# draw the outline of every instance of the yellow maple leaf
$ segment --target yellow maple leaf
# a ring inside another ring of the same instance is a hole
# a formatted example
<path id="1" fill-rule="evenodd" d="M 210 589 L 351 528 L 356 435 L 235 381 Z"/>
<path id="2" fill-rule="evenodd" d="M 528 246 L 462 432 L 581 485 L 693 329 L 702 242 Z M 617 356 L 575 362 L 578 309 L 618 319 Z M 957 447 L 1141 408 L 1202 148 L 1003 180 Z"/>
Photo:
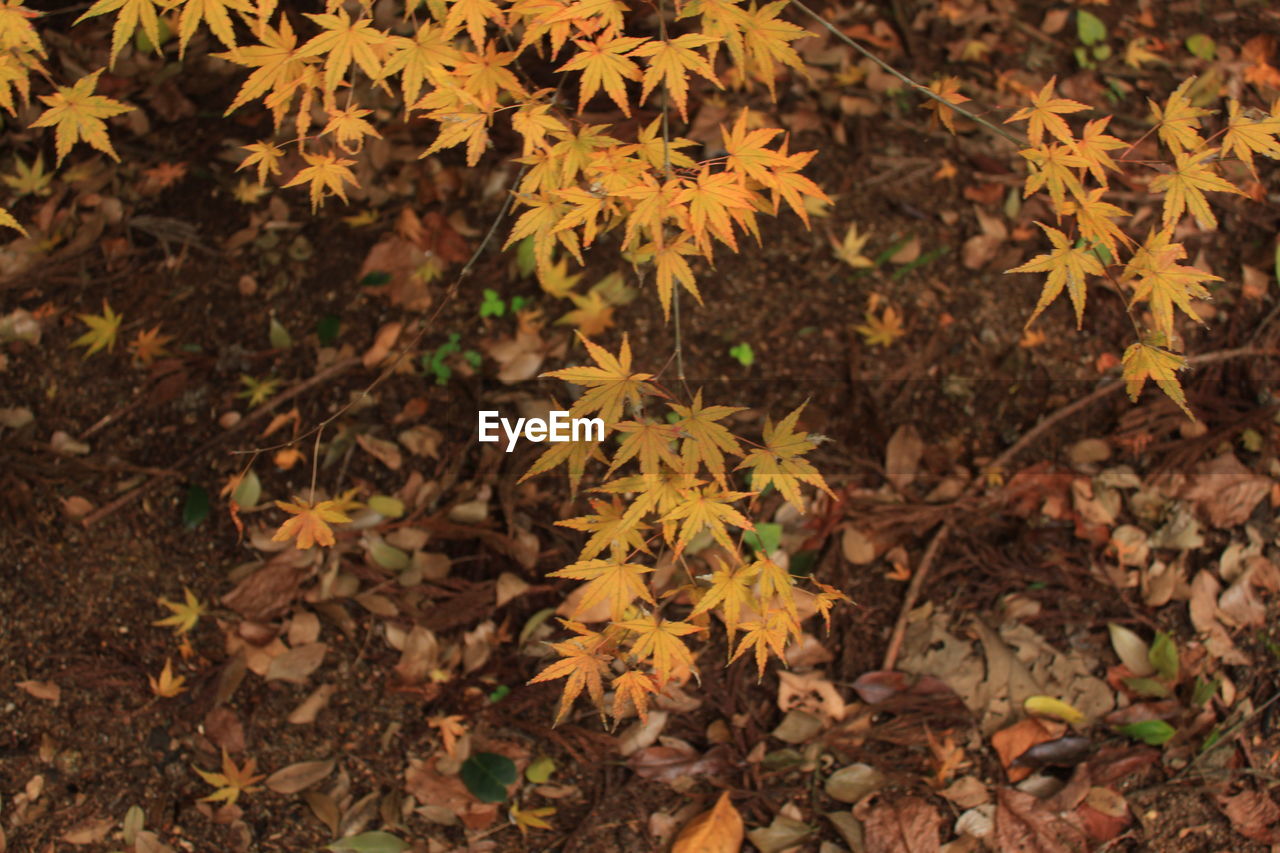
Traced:
<path id="1" fill-rule="evenodd" d="M 814 581 L 821 591 L 814 599 L 814 604 L 817 610 L 823 617 L 826 629 L 830 632 L 830 613 L 834 605 L 839 602 L 853 603 L 849 596 L 831 586 L 820 582 Z"/>
<path id="2" fill-rule="evenodd" d="M 103 303 L 103 311 L 102 315 L 78 314 L 77 317 L 89 327 L 89 331 L 72 342 L 71 346 L 84 346 L 88 348 L 85 353 L 85 358 L 105 348 L 108 352 L 113 351 L 122 320 L 122 316 L 115 313 L 104 298 Z"/>
<path id="3" fill-rule="evenodd" d="M 590 336 L 602 333 L 614 325 L 613 314 L 615 308 L 606 301 L 598 290 L 592 288 L 585 296 L 570 292 L 567 297 L 575 304 L 575 309 L 567 313 L 556 321 L 556 325 L 570 325 L 576 327 L 581 334 Z"/>
<path id="4" fill-rule="evenodd" d="M 582 72 L 577 111 L 581 113 L 592 96 L 602 87 L 627 117 L 631 115 L 629 102 L 625 89 L 625 80 L 639 81 L 642 76 L 639 66 L 627 56 L 635 49 L 647 42 L 648 38 L 638 37 L 618 36 L 613 27 L 605 29 L 595 41 L 574 40 L 580 51 L 556 70 L 560 72 L 577 70 Z"/>
<path id="5" fill-rule="evenodd" d="M 514 802 L 509 808 L 511 819 L 521 831 L 522 836 L 527 836 L 528 829 L 537 829 L 554 830 L 553 826 L 544 819 L 557 813 L 556 807 L 544 807 L 525 809 L 521 809 Z"/>
<path id="6" fill-rule="evenodd" d="M 186 690 L 185 683 L 185 677 L 181 676 L 174 677 L 170 660 L 166 658 L 166 662 L 158 678 L 148 676 L 150 687 L 154 695 L 161 698 L 171 698 L 178 695 Z"/>
<path id="7" fill-rule="evenodd" d="M 39 96 L 48 108 L 29 127 L 54 127 L 57 161 L 59 165 L 77 141 L 83 141 L 119 162 L 119 158 L 109 140 L 105 119 L 136 109 L 109 97 L 92 94 L 104 68 L 81 77 L 73 86 L 58 86 L 55 94 Z"/>
<path id="8" fill-rule="evenodd" d="M 286 152 L 269 141 L 261 141 L 241 147 L 249 153 L 237 168 L 236 172 L 256 165 L 259 185 L 265 185 L 268 174 L 277 174 L 281 172 L 280 161 Z"/>
<path id="9" fill-rule="evenodd" d="M 682 439 L 681 452 L 687 470 L 695 472 L 699 464 L 704 465 L 708 471 L 723 487 L 726 483 L 725 474 L 724 452 L 739 456 L 743 455 L 741 446 L 731 433 L 717 421 L 746 410 L 742 407 L 718 406 L 704 406 L 702 402 L 702 390 L 698 389 L 691 404 L 687 407 L 674 403 L 668 404 L 678 418 L 674 425 Z"/>
<path id="10" fill-rule="evenodd" d="M 1170 95 L 1163 107 L 1153 101 L 1148 100 L 1152 118 L 1159 138 L 1173 154 L 1198 150 L 1204 143 L 1198 132 L 1200 125 L 1199 118 L 1211 114 L 1210 110 L 1194 107 L 1187 93 L 1196 78 L 1192 76 L 1178 86 Z"/>
<path id="11" fill-rule="evenodd" d="M 1068 145 L 1074 144 L 1074 138 L 1068 125 L 1062 115 L 1088 110 L 1090 106 L 1074 100 L 1054 97 L 1057 76 L 1053 76 L 1039 92 L 1031 97 L 1032 106 L 1022 108 L 1005 120 L 1005 123 L 1024 120 L 1028 121 L 1028 137 L 1032 146 L 1039 146 L 1046 131 L 1050 134 Z"/>
<path id="12" fill-rule="evenodd" d="M 1252 119 L 1242 114 L 1239 102 L 1232 98 L 1229 105 L 1229 127 L 1223 139 L 1223 151 L 1232 154 L 1249 165 L 1250 170 L 1256 177 L 1257 173 L 1254 167 L 1253 154 L 1257 153 L 1275 159 L 1280 159 L 1280 115 Z"/>
<path id="13" fill-rule="evenodd" d="M 880 316 L 876 316 L 871 310 L 864 313 L 865 323 L 855 326 L 854 330 L 863 336 L 869 346 L 891 346 L 900 338 L 906 335 L 902 316 L 891 306 L 886 305 Z"/>
<path id="14" fill-rule="evenodd" d="M 184 586 L 184 601 L 179 603 L 163 597 L 157 599 L 158 603 L 171 611 L 171 615 L 151 623 L 156 626 L 172 626 L 176 634 L 182 635 L 193 629 L 201 616 L 205 611 L 205 607 L 188 588 Z"/>
<path id="15" fill-rule="evenodd" d="M 110 64 L 113 68 L 120 51 L 140 26 L 147 38 L 159 54 L 161 42 L 157 6 L 163 5 L 154 0 L 98 0 L 73 23 L 78 24 L 86 19 L 114 12 L 118 13 L 112 31 L 112 43 L 110 53 Z"/>
<path id="16" fill-rule="evenodd" d="M 303 158 L 309 164 L 299 171 L 292 180 L 285 184 L 285 188 L 310 183 L 310 198 L 313 212 L 317 210 L 327 191 L 338 196 L 346 203 L 345 184 L 359 187 L 358 182 L 349 167 L 354 164 L 354 160 L 338 157 L 332 153 L 314 154 L 303 152 Z"/>
<path id="17" fill-rule="evenodd" d="M 648 57 L 648 66 L 644 74 L 640 102 L 645 101 L 660 81 L 680 113 L 683 120 L 688 121 L 687 103 L 689 71 L 709 80 L 718 88 L 724 89 L 707 58 L 695 49 L 718 43 L 722 39 L 703 33 L 688 33 L 673 39 L 651 41 L 634 50 L 631 56 Z"/>
<path id="18" fill-rule="evenodd" d="M 19 198 L 27 195 L 46 196 L 51 192 L 52 173 L 46 173 L 44 167 L 43 153 L 39 153 L 30 165 L 17 156 L 14 156 L 14 173 L 0 175 L 1 180 L 18 194 Z"/>
<path id="19" fill-rule="evenodd" d="M 184 55 L 186 46 L 197 30 L 202 19 L 219 41 L 228 48 L 234 49 L 236 45 L 233 24 L 229 11 L 233 10 L 242 13 L 251 13 L 251 7 L 246 0 L 183 0 L 177 28 L 179 37 L 179 54 L 180 58 Z"/>
<path id="20" fill-rule="evenodd" d="M 681 521 L 679 536 L 674 543 L 677 555 L 703 530 L 709 530 L 716 541 L 728 550 L 735 550 L 727 529 L 727 524 L 746 530 L 755 530 L 754 524 L 731 505 L 735 501 L 752 496 L 752 492 L 725 491 L 716 485 L 690 490 L 675 507 L 660 519 L 663 524 Z"/>
<path id="21" fill-rule="evenodd" d="M 1096 254 L 1087 246 L 1076 246 L 1062 231 L 1037 222 L 1055 247 L 1052 252 L 1039 255 L 1022 265 L 1005 271 L 1005 274 L 1024 272 L 1046 272 L 1048 275 L 1036 307 L 1026 324 L 1028 326 L 1066 289 L 1073 304 L 1077 318 L 1078 328 L 1082 325 L 1082 319 L 1087 297 L 1086 276 L 1090 274 L 1099 276 L 1104 274 L 1104 269 Z"/>
<path id="22" fill-rule="evenodd" d="M 751 485 L 757 493 L 772 484 L 794 507 L 803 511 L 804 505 L 799 489 L 799 483 L 807 483 L 835 497 L 825 480 L 813 465 L 803 458 L 803 454 L 818 447 L 810 433 L 796 430 L 796 424 L 806 404 L 802 404 L 775 425 L 768 417 L 763 432 L 763 446 L 751 450 L 735 469 L 750 468 L 752 472 Z"/>
<path id="23" fill-rule="evenodd" d="M 408 105 L 416 103 L 425 85 L 437 86 L 447 77 L 450 68 L 456 66 L 462 56 L 452 43 L 452 32 L 448 27 L 434 26 L 429 20 L 420 25 L 412 39 L 401 36 L 391 36 L 387 43 L 388 55 L 383 63 L 382 72 L 384 77 L 399 73 L 404 104 Z"/>
<path id="24" fill-rule="evenodd" d="M 548 573 L 549 577 L 565 578 L 587 581 L 584 593 L 571 617 L 575 618 L 588 611 L 599 602 L 609 602 L 611 619 L 620 620 L 625 611 L 638 596 L 651 604 L 656 604 L 644 580 L 644 574 L 652 572 L 652 568 L 639 564 L 626 562 L 621 559 L 592 559 L 577 562 L 557 571 Z"/>
<path id="25" fill-rule="evenodd" d="M 372 18 L 360 17 L 353 20 L 344 7 L 338 5 L 336 14 L 323 14 L 303 13 L 323 30 L 299 49 L 297 56 L 325 56 L 324 87 L 328 92 L 335 92 L 353 62 L 371 79 L 376 80 L 382 76 L 382 67 L 378 52 L 388 42 L 388 35 L 374 27 Z"/>
<path id="26" fill-rule="evenodd" d="M 690 649 L 678 638 L 705 630 L 685 622 L 662 619 L 656 613 L 629 620 L 614 622 L 617 626 L 636 633 L 630 651 L 640 661 L 650 660 L 658 686 L 664 687 L 675 672 L 677 665 L 686 668 L 693 673 L 697 672 Z"/>
<path id="27" fill-rule="evenodd" d="M 306 550 L 317 544 L 323 547 L 335 545 L 335 537 L 328 523 L 346 523 L 352 520 L 337 508 L 333 500 L 322 501 L 313 505 L 295 496 L 295 503 L 275 501 L 277 507 L 293 515 L 293 517 L 285 521 L 273 536 L 273 541 L 288 541 L 295 538 L 295 547 L 301 550 Z"/>
<path id="28" fill-rule="evenodd" d="M 954 135 L 957 133 L 954 123 L 955 119 L 955 110 L 947 104 L 959 104 L 971 100 L 960 92 L 961 79 L 954 76 L 946 76 L 935 81 L 927 88 L 948 103 L 943 103 L 935 99 L 929 98 L 920 106 L 934 113 L 935 118 Z"/>
<path id="29" fill-rule="evenodd" d="M 1135 283 L 1131 305 L 1144 300 L 1148 302 L 1155 321 L 1155 327 L 1168 340 L 1174 339 L 1173 307 L 1177 308 L 1197 322 L 1203 322 L 1193 309 L 1191 298 L 1209 298 L 1209 291 L 1200 283 L 1207 281 L 1220 281 L 1221 278 L 1193 267 L 1180 265 L 1178 261 L 1186 257 L 1186 253 L 1181 244 L 1173 244 L 1148 259 L 1144 264 Z"/>
<path id="30" fill-rule="evenodd" d="M 1163 337 L 1136 343 L 1127 348 L 1122 359 L 1122 369 L 1126 390 L 1131 400 L 1136 401 L 1149 378 L 1194 421 L 1195 417 L 1187 404 L 1185 395 L 1176 374 L 1187 367 L 1186 358 L 1163 347 Z"/>
<path id="31" fill-rule="evenodd" d="M 731 648 L 739 625 L 743 608 L 756 609 L 756 604 L 752 589 L 752 585 L 760 570 L 759 564 L 733 566 L 717 558 L 718 567 L 710 577 L 710 585 L 689 615 L 690 619 L 719 606 Z"/>
<path id="32" fill-rule="evenodd" d="M 1172 172 L 1158 176 L 1150 182 L 1150 189 L 1155 192 L 1165 192 L 1163 219 L 1164 226 L 1176 225 L 1186 210 L 1190 210 L 1200 227 L 1206 230 L 1214 230 L 1217 226 L 1217 220 L 1204 193 L 1208 191 L 1225 192 L 1242 195 L 1243 191 L 1217 174 L 1211 164 L 1220 149 L 1208 148 L 1192 154 L 1180 152 L 1175 154 L 1175 166 Z"/>
<path id="33" fill-rule="evenodd" d="M 0 226 L 14 229 L 26 236 L 29 235 L 24 226 L 19 223 L 7 209 L 0 207 Z"/>
<path id="34" fill-rule="evenodd" d="M 547 293 L 556 298 L 567 298 L 584 275 L 580 273 L 569 274 L 567 258 L 561 256 L 552 266 L 545 270 L 537 270 L 537 276 L 540 287 Z"/>
<path id="35" fill-rule="evenodd" d="M 554 724 L 558 724 L 585 688 L 603 715 L 603 676 L 609 673 L 609 663 L 613 657 L 603 650 L 606 642 L 603 636 L 576 623 L 562 620 L 563 624 L 580 634 L 564 642 L 549 644 L 563 658 L 549 665 L 527 683 L 531 684 L 561 678 L 566 678 L 561 701 Z"/>
<path id="36" fill-rule="evenodd" d="M 631 372 L 632 355 L 628 337 L 624 334 L 618 357 L 578 333 L 578 337 L 598 367 L 570 367 L 542 374 L 543 377 L 557 378 L 588 389 L 572 406 L 570 412 L 573 417 L 582 417 L 597 412 L 607 426 L 616 422 L 621 418 L 625 404 L 630 404 L 635 409 L 640 409 L 641 395 L 658 393 L 648 381 L 652 378 L 652 374 Z"/>
<path id="37" fill-rule="evenodd" d="M 303 81 L 303 67 L 316 60 L 302 55 L 298 48 L 296 36 L 290 24 L 288 16 L 281 15 L 279 29 L 273 29 L 263 21 L 255 30 L 262 43 L 236 48 L 227 52 L 213 55 L 239 65 L 253 69 L 224 115 L 228 114 L 251 101 L 272 94 L 274 124 L 279 127 L 293 93 Z"/>
<path id="38" fill-rule="evenodd" d="M 850 223 L 842 241 L 838 243 L 832 237 L 831 240 L 834 252 L 837 258 L 854 269 L 874 268 L 875 262 L 863 254 L 865 246 L 871 234 L 860 234 L 857 223 Z"/>
<path id="39" fill-rule="evenodd" d="M 758 670 L 758 680 L 762 678 L 770 651 L 781 660 L 785 660 L 785 646 L 792 622 L 785 610 L 773 607 L 760 619 L 745 623 L 741 626 L 745 632 L 729 662 L 736 660 L 748 649 L 754 649 Z"/>
<path id="40" fill-rule="evenodd" d="M 206 783 L 215 787 L 214 793 L 200 799 L 204 802 L 223 802 L 234 804 L 242 793 L 251 793 L 260 787 L 254 784 L 262 780 L 265 776 L 256 774 L 257 762 L 255 758 L 248 758 L 243 766 L 238 768 L 224 748 L 222 755 L 222 772 L 209 772 L 194 768 Z"/>
<path id="41" fill-rule="evenodd" d="M 658 694 L 658 687 L 652 675 L 635 670 L 628 670 L 612 680 L 615 695 L 612 711 L 615 720 L 620 720 L 627 709 L 628 704 L 635 709 L 642 722 L 647 722 L 648 694 Z"/>

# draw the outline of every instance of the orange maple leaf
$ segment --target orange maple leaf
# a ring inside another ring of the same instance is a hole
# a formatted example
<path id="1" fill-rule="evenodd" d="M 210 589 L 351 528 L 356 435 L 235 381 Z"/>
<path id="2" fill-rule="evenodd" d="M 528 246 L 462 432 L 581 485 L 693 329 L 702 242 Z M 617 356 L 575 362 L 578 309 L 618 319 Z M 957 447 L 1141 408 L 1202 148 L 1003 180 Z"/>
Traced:
<path id="1" fill-rule="evenodd" d="M 1062 115 L 1090 109 L 1088 105 L 1074 100 L 1054 97 L 1057 76 L 1053 76 L 1040 91 L 1031 98 L 1032 106 L 1022 108 L 1005 120 L 1005 123 L 1024 120 L 1028 121 L 1028 138 L 1033 146 L 1039 146 L 1046 131 L 1069 146 L 1074 142 L 1074 138 Z"/>
<path id="2" fill-rule="evenodd" d="M 295 547 L 301 550 L 306 550 L 317 544 L 323 547 L 329 547 L 335 545 L 335 538 L 329 523 L 342 523 L 351 522 L 350 518 L 337 507 L 337 502 L 332 500 L 322 501 L 314 505 L 295 497 L 296 504 L 276 500 L 276 506 L 294 516 L 284 522 L 273 536 L 273 541 L 288 541 L 296 538 Z"/>

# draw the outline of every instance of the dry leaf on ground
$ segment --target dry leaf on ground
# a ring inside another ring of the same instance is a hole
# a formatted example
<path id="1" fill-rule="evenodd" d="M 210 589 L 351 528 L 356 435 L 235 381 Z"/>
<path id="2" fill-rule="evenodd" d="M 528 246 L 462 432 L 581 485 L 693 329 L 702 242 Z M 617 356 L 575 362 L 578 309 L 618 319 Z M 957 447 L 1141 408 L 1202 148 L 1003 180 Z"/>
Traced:
<path id="1" fill-rule="evenodd" d="M 672 853 L 739 853 L 744 837 L 744 826 L 742 818 L 733 805 L 727 791 L 722 794 L 713 808 L 696 817 L 681 831 L 672 848 Z"/>

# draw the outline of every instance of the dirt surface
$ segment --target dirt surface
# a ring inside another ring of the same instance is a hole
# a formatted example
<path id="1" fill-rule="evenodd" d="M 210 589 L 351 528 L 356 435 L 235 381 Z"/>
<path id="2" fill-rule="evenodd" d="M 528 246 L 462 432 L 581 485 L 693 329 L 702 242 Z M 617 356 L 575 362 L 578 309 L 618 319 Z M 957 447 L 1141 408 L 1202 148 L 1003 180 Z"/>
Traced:
<path id="1" fill-rule="evenodd" d="M 940 795 L 933 739 L 944 734 L 964 748 L 964 770 L 996 796 L 1011 780 L 973 708 L 899 690 L 883 706 L 869 701 L 859 678 L 879 670 L 908 586 L 940 524 L 954 525 L 930 563 L 916 624 L 946 613 L 973 656 L 981 649 L 966 620 L 1021 623 L 1104 680 L 1115 665 L 1107 624 L 1168 633 L 1199 674 L 1228 680 L 1232 698 L 1177 717 L 1180 737 L 1134 762 L 1139 746 L 1100 721 L 1083 730 L 1089 754 L 1050 772 L 1127 798 L 1129 819 L 1098 850 L 1265 851 L 1278 836 L 1275 817 L 1231 811 L 1225 799 L 1275 784 L 1274 719 L 1280 637 L 1273 595 L 1263 595 L 1266 622 L 1229 631 L 1246 664 L 1209 657 L 1183 595 L 1154 606 L 1138 584 L 1115 583 L 1113 526 L 1131 523 L 1152 534 L 1163 523 L 1121 514 L 1101 534 L 1077 513 L 1040 514 L 1039 506 L 1119 464 L 1146 487 L 1234 451 L 1246 472 L 1273 484 L 1245 519 L 1206 528 L 1196 547 L 1151 550 L 1188 580 L 1219 565 L 1229 545 L 1253 542 L 1268 560 L 1275 543 L 1275 359 L 1260 355 L 1208 363 L 1184 379 L 1199 429 L 1153 389 L 1134 404 L 1114 392 L 1046 431 L 1000 472 L 986 467 L 1043 418 L 1100 386 L 1132 331 L 1118 298 L 1096 296 L 1080 332 L 1061 303 L 1038 322 L 1044 341 L 1026 347 L 1023 326 L 1039 295 L 1027 278 L 1002 274 L 1038 248 L 1034 235 L 1005 241 L 976 269 L 964 263 L 964 245 L 1022 182 L 1006 150 L 981 133 L 928 130 L 913 102 L 854 85 L 875 115 L 844 114 L 830 79 L 784 87 L 777 105 L 737 92 L 729 100 L 781 118 L 796 150 L 820 149 L 809 173 L 837 202 L 809 231 L 792 216 L 768 222 L 762 242 L 699 272 L 705 307 L 681 300 L 679 377 L 674 324 L 666 323 L 647 282 L 601 340 L 612 350 L 626 330 L 639 368 L 717 403 L 749 407 L 738 421 L 757 426 L 806 402 L 802 425 L 828 439 L 812 457 L 841 499 L 825 505 L 827 523 L 795 528 L 818 578 L 854 599 L 814 633 L 833 656 L 820 670 L 857 712 L 805 744 L 779 740 L 778 672 L 757 679 L 751 661 L 709 666 L 662 732 L 717 760 L 716 774 L 645 778 L 586 704 L 553 729 L 558 686 L 527 683 L 545 663 L 517 638 L 533 616 L 562 602 L 566 586 L 544 577 L 574 558 L 581 538 L 554 523 L 582 512 L 558 474 L 515 485 L 537 451 L 501 452 L 475 441 L 475 411 L 566 392 L 559 381 L 499 382 L 493 357 L 438 384 L 418 363 L 453 334 L 475 351 L 516 331 L 514 317 L 478 317 L 484 287 L 563 313 L 498 245 L 481 244 L 513 172 L 469 170 L 447 155 L 428 166 L 394 161 L 382 178 L 411 185 L 371 226 L 350 226 L 336 204 L 310 217 L 304 196 L 275 192 L 280 209 L 239 204 L 227 143 L 262 132 L 220 119 L 231 88 L 209 84 L 182 91 L 198 110 L 133 139 L 95 192 L 127 199 L 128 217 L 83 251 L 58 254 L 0 285 L 0 314 L 22 308 L 42 316 L 42 342 L 6 345 L 0 406 L 31 408 L 32 423 L 0 432 L 0 820 L 8 851 L 124 850 L 117 827 L 131 807 L 174 850 L 316 851 L 342 835 L 385 828 L 424 850 L 665 850 L 676 827 L 728 789 L 749 830 L 769 826 L 786 806 L 808 827 L 796 850 L 848 849 L 851 843 L 824 814 L 851 809 L 823 791 L 831 770 L 862 761 L 885 773 L 878 804 L 922 800 L 941 815 L 933 847 L 959 838 L 954 822 L 967 809 Z M 298 588 L 252 619 L 223 599 L 275 554 L 269 536 L 284 517 L 272 504 L 313 487 L 312 453 L 323 492 L 403 495 L 412 471 L 436 490 L 400 527 L 429 530 L 431 551 L 451 561 L 449 576 L 401 587 L 352 543 L 341 562 L 361 594 L 325 598 L 318 590 L 330 562 L 299 562 Z M 990 87 L 1004 70 L 1038 82 L 1056 72 L 1084 99 L 1100 85 L 1073 63 L 1066 36 L 1039 36 L 1045 3 L 1012 4 L 981 25 L 900 4 L 863 4 L 842 23 L 899 27 L 895 7 L 922 14 L 896 63 L 919 80 L 954 72 Z M 1225 201 L 1220 232 L 1189 239 L 1224 281 L 1206 328 L 1187 327 L 1188 352 L 1276 351 L 1275 285 L 1260 299 L 1240 295 L 1240 264 L 1266 269 L 1276 232 L 1275 163 L 1261 164 L 1262 202 Z M 552 829 L 521 834 L 504 809 L 451 821 L 424 814 L 418 770 L 442 755 L 437 717 L 464 718 L 473 750 L 554 761 L 556 773 L 521 805 L 555 807 Z M 464 248 L 415 313 L 371 288 L 364 261 L 406 201 Z M 336 760 L 314 796 L 260 789 L 221 810 L 197 770 L 218 771 L 224 752 L 268 775 L 302 761 Z M 295 683 L 245 672 L 245 644 L 296 630 L 300 612 L 317 615 L 324 662 Z M 1169 33 L 1205 32 L 1226 49 L 1280 25 L 1263 5 L 1216 3 L 1206 12 L 1172 3 L 1163 24 Z M 407 685 L 396 675 L 403 656 L 387 637 L 419 625 L 481 657 L 478 665 Z M 914 237 L 934 261 L 852 271 L 831 253 L 851 222 L 872 233 L 869 255 Z M 361 434 L 390 440 L 412 424 L 438 430 L 439 446 L 393 470 L 354 441 Z M 358 362 L 385 323 L 405 323 L 413 368 L 384 376 Z M 86 358 L 70 344 L 105 298 L 125 320 L 116 352 Z M 889 486 L 885 447 L 908 424 L 924 439 L 916 477 L 900 489 Z M 907 335 L 891 347 L 871 347 L 857 330 L 873 297 L 905 315 Z M 263 483 L 262 507 L 241 513 L 242 535 L 218 491 L 252 459 Z M 1170 92 L 1186 69 L 1159 68 L 1128 76 L 1134 90 L 1110 109 L 1142 118 L 1144 95 Z M 157 598 L 180 600 L 186 587 L 208 606 L 181 654 Z M 130 365 L 123 341 L 157 325 L 175 340 L 151 368 Z M 192 166 L 177 186 L 152 195 L 135 191 L 142 169 L 178 159 Z M 255 410 L 240 397 L 243 376 L 280 378 L 277 397 Z M 956 44 L 979 37 L 996 45 L 988 65 L 951 59 Z M 843 546 L 847 526 L 873 540 L 875 558 L 854 564 Z M 331 697 L 312 723 L 286 721 L 323 684 Z M 979 497 L 934 494 L 952 478 L 988 477 Z M 187 690 L 162 699 L 149 686 L 169 661 Z M 545 330 L 564 341 L 543 370 L 583 360 L 562 326 Z M 625 268 L 604 248 L 589 258 L 588 282 Z M 1072 451 L 1082 439 L 1102 439 L 1108 459 L 1080 464 Z M 277 447 L 339 415 L 297 445 L 302 460 L 282 468 Z M 385 132 L 392 145 L 421 143 L 428 128 L 398 125 Z M 480 496 L 488 509 L 476 522 L 451 522 L 451 512 Z M 475 271 L 450 298 L 448 281 L 477 248 Z M 529 586 L 495 608 L 503 572 Z M 1117 33 L 1128 32 L 1123 9 L 1091 6 Z M 251 212 L 275 217 L 232 249 Z M 886 820 L 874 804 L 856 813 L 873 836 Z M 88 445 L 85 453 L 52 451 L 56 432 Z M 268 341 L 271 317 L 292 334 L 287 350 Z M 212 511 L 190 518 L 193 487 L 209 495 Z M 1030 503 L 1019 502 L 1018 477 L 1041 476 Z M 270 418 L 297 408 L 297 420 L 263 436 Z M 745 341 L 755 353 L 750 367 L 728 353 Z M 318 340 L 326 316 L 341 324 L 331 343 Z M 533 551 L 516 552 L 516 532 L 534 536 Z M 723 640 L 703 653 L 708 663 L 726 658 Z M 958 169 L 953 179 L 934 175 L 944 157 Z M 28 199 L 13 209 L 27 220 L 41 202 Z"/>

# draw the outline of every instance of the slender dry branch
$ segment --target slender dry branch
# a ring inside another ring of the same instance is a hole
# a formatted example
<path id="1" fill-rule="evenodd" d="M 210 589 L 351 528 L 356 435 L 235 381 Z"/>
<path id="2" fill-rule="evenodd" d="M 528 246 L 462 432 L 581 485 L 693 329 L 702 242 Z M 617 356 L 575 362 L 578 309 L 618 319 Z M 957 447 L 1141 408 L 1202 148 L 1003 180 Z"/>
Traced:
<path id="1" fill-rule="evenodd" d="M 852 47 L 861 54 L 875 63 L 884 70 L 922 95 L 945 105 L 950 109 L 976 123 L 991 132 L 1021 147 L 1028 146 L 1027 140 L 946 99 L 899 71 L 895 68 L 845 34 L 819 14 L 799 0 L 791 0 L 791 4 L 814 19 L 838 39 Z"/>

